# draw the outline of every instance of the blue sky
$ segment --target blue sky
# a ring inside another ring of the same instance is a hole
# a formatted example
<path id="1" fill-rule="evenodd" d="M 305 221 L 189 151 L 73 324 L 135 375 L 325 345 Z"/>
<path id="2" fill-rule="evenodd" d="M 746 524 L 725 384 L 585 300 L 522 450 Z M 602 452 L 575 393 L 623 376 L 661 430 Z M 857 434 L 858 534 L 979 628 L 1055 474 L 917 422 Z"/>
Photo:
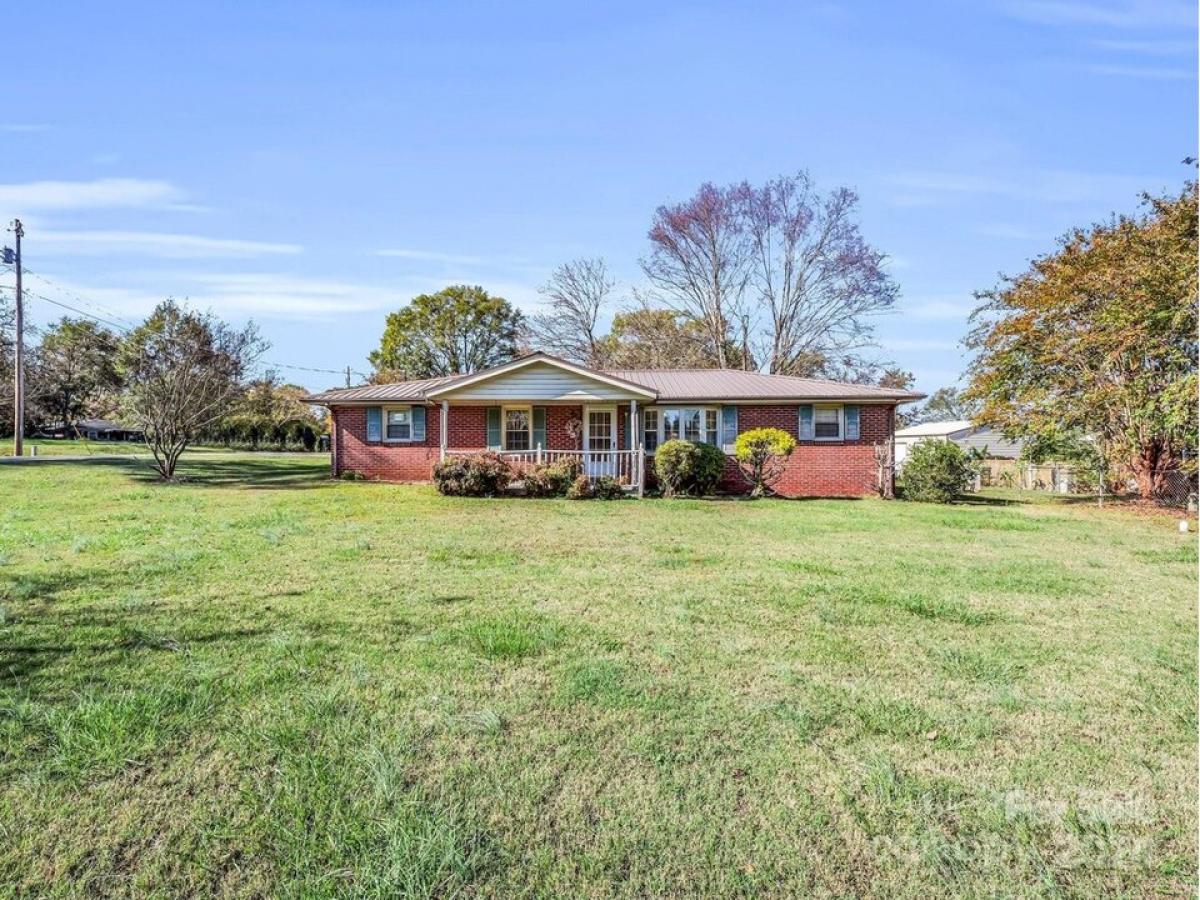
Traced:
<path id="1" fill-rule="evenodd" d="M 965 365 L 959 345 L 975 290 L 993 284 L 999 271 L 1018 271 L 1068 227 L 1136 208 L 1139 191 L 1175 190 L 1189 174 L 1180 159 L 1197 154 L 1196 5 L 1165 0 L 980 0 L 948 3 L 389 3 L 19 4 L 6 11 L 6 90 L 0 113 L 0 219 L 24 218 L 31 315 L 39 325 L 62 314 L 46 297 L 110 317 L 139 318 L 164 296 L 185 297 L 234 321 L 253 318 L 273 345 L 268 360 L 300 366 L 365 371 L 387 313 L 417 294 L 459 281 L 478 283 L 532 312 L 540 285 L 554 265 L 580 255 L 604 255 L 627 290 L 638 283 L 650 217 L 657 204 L 684 199 L 702 182 L 756 181 L 804 168 L 824 187 L 846 184 L 859 190 L 865 236 L 889 255 L 903 295 L 896 312 L 878 322 L 882 353 L 913 371 L 926 391 L 955 381 Z M 284 376 L 316 389 L 338 381 L 335 376 L 283 368 Z"/>

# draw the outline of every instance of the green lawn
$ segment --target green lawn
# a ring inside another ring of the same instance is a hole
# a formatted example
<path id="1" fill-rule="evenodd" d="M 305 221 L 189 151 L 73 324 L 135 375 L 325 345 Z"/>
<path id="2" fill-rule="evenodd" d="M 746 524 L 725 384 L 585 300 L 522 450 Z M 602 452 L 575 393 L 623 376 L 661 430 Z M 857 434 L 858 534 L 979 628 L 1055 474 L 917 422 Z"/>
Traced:
<path id="1" fill-rule="evenodd" d="M 25 438 L 24 456 L 32 456 L 34 446 L 38 456 L 124 456 L 152 458 L 150 451 L 143 442 L 91 441 L 79 439 Z M 192 454 L 217 453 L 229 453 L 225 447 L 193 447 L 188 452 Z M 13 449 L 12 438 L 0 439 L 0 456 L 11 456 Z M 322 457 L 327 463 L 328 455 Z"/>
<path id="2" fill-rule="evenodd" d="M 0 896 L 710 896 L 1193 895 L 1196 874 L 1196 542 L 1164 517 L 1047 502 L 1000 505 L 997 495 L 953 508 L 873 501 L 760 502 L 447 500 L 427 488 L 327 481 L 325 457 L 192 456 L 186 484 L 160 486 L 135 462 L 0 466 Z"/>

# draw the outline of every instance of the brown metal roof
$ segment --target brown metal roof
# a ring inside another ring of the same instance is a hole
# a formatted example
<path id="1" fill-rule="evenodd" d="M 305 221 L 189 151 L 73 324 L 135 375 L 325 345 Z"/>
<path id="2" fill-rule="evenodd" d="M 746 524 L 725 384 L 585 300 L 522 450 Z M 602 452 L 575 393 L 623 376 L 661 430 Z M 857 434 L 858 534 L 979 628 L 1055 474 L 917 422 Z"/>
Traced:
<path id="1" fill-rule="evenodd" d="M 655 392 L 658 402 L 695 401 L 847 400 L 887 402 L 905 402 L 922 399 L 925 395 L 913 391 L 727 369 L 665 369 L 661 370 L 588 370 Z M 328 406 L 372 402 L 407 401 L 427 401 L 429 392 L 478 375 L 457 375 L 395 383 L 329 390 L 304 398 L 309 402 Z M 563 362 L 546 354 L 538 353 L 530 356 L 552 363 Z M 565 363 L 577 369 L 586 368 Z M 497 369 L 512 367 L 510 363 Z"/>
<path id="2" fill-rule="evenodd" d="M 424 400 L 426 391 L 452 382 L 464 376 L 445 376 L 434 378 L 375 385 L 365 385 L 348 388 L 327 390 L 304 398 L 307 402 L 324 405 L 335 405 L 339 403 L 353 403 L 373 401 Z"/>
<path id="3" fill-rule="evenodd" d="M 815 379 L 724 369 L 682 369 L 678 370 L 614 370 L 608 374 L 652 388 L 658 393 L 658 402 L 685 400 L 793 400 L 850 399 L 905 402 L 925 396 L 917 392 Z"/>

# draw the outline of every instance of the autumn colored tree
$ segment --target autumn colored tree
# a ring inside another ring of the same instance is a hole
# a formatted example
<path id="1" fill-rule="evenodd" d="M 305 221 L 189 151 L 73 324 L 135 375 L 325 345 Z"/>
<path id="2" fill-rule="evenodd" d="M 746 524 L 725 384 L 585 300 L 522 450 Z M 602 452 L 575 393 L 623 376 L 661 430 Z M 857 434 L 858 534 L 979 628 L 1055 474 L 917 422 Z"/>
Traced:
<path id="1" fill-rule="evenodd" d="M 689 200 L 670 206 L 660 206 L 655 212 L 649 234 L 651 252 L 642 262 L 642 268 L 652 286 L 674 310 L 703 328 L 716 355 L 717 367 L 726 368 L 732 365 L 727 350 L 731 343 L 730 323 L 740 322 L 743 314 L 743 296 L 750 273 L 751 254 L 744 206 L 750 189 L 746 184 L 721 188 L 706 182 Z"/>
<path id="2" fill-rule="evenodd" d="M 1035 259 L 1029 270 L 982 294 L 967 345 L 977 351 L 965 398 L 982 404 L 976 420 L 1002 429 L 1006 434 L 1031 438 L 1078 432 L 1091 437 L 1115 465 L 1132 471 L 1142 496 L 1153 496 L 1161 490 L 1163 477 L 1197 443 L 1197 185 L 1190 181 L 1177 196 L 1145 197 L 1145 213 L 1073 231 L 1061 239 L 1058 251 Z"/>
<path id="3" fill-rule="evenodd" d="M 416 296 L 409 305 L 388 315 L 379 348 L 370 354 L 370 360 L 376 371 L 399 373 L 410 379 L 470 373 L 509 361 L 516 355 L 518 338 L 524 318 L 507 300 L 489 295 L 481 286 L 453 285 L 433 294 Z"/>
<path id="4" fill-rule="evenodd" d="M 856 358 L 873 343 L 873 317 L 892 308 L 900 291 L 886 269 L 886 255 L 866 242 L 857 220 L 858 195 L 844 186 L 822 194 L 805 172 L 770 180 L 760 187 L 742 188 L 741 207 L 751 254 L 750 289 L 758 317 L 765 326 L 761 356 L 771 374 L 806 375 L 814 358 L 852 360 L 849 367 L 862 367 L 864 363 Z"/>

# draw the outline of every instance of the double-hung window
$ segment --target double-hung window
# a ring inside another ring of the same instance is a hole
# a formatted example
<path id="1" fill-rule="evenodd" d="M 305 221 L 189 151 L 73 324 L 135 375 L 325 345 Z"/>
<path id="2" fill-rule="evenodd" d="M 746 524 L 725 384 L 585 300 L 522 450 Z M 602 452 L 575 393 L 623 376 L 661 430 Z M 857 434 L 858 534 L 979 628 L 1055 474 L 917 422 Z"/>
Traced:
<path id="1" fill-rule="evenodd" d="M 645 452 L 652 453 L 656 450 L 658 443 L 659 413 L 658 409 L 646 409 L 644 412 L 644 430 L 643 437 Z"/>
<path id="2" fill-rule="evenodd" d="M 385 410 L 385 440 L 391 442 L 412 441 L 412 414 L 411 407 L 405 407 L 390 407 Z"/>
<path id="3" fill-rule="evenodd" d="M 842 410 L 841 406 L 816 406 L 814 410 L 814 436 L 816 440 L 836 441 L 843 439 Z"/>
<path id="4" fill-rule="evenodd" d="M 511 451 L 529 451 L 532 447 L 532 411 L 530 407 L 504 407 L 504 449 Z"/>

